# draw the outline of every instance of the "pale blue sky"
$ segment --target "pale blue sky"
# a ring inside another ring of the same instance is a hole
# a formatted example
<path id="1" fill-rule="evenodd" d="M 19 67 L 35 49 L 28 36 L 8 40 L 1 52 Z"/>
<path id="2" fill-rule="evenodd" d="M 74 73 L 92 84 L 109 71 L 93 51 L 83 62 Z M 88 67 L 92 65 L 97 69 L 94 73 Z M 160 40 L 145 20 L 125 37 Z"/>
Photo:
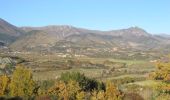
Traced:
<path id="1" fill-rule="evenodd" d="M 133 26 L 138 26 L 145 29 L 146 30 L 151 33 L 169 33 L 170 35 L 170 0 L 0 0 L 0 17 L 17 26 L 34 26 L 57 25 L 72 25 L 78 27 L 93 29 L 104 30 L 108 30 L 126 28 Z"/>

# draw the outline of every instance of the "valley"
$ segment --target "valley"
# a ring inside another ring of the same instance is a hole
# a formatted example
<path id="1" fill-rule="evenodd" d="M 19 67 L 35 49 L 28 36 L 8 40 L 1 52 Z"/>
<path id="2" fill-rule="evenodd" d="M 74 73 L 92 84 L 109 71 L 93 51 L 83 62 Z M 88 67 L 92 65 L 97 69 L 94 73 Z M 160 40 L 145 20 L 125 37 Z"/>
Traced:
<path id="1" fill-rule="evenodd" d="M 151 99 L 155 93 L 154 86 L 162 82 L 158 80 L 154 80 L 149 78 L 150 74 L 157 70 L 155 66 L 160 59 L 166 58 L 165 55 L 168 55 L 170 51 L 169 47 L 170 45 L 170 38 L 166 36 L 153 35 L 138 27 L 131 27 L 126 29 L 106 31 L 91 30 L 64 25 L 62 26 L 57 26 L 31 27 L 17 27 L 7 22 L 0 18 L 0 75 L 6 74 L 10 76 L 16 68 L 16 66 L 23 66 L 27 69 L 32 71 L 33 76 L 33 80 L 37 82 L 43 82 L 47 81 L 51 82 L 59 80 L 63 73 L 71 73 L 78 72 L 88 77 L 96 80 L 100 82 L 104 82 L 111 81 L 116 87 L 127 95 L 131 95 L 131 93 L 137 93 L 132 95 L 138 95 L 145 100 L 151 100 Z M 142 94 L 142 92 L 146 92 L 146 91 L 150 94 Z M 130 100 L 129 98 L 124 100 Z M 143 100 L 142 98 L 137 100 Z"/>

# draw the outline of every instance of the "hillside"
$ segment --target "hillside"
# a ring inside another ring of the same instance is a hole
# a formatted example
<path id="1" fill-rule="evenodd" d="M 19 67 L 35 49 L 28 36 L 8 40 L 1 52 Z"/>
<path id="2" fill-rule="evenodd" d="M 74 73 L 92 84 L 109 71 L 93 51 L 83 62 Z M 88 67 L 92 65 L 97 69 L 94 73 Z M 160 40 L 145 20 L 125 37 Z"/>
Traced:
<path id="1" fill-rule="evenodd" d="M 122 55 L 126 56 L 130 54 L 131 55 L 136 55 L 136 53 L 145 53 L 144 55 L 148 54 L 148 52 L 156 53 L 161 50 L 162 52 L 160 53 L 165 53 L 169 51 L 170 39 L 167 35 L 153 35 L 149 33 L 143 29 L 138 27 L 132 27 L 125 29 L 114 30 L 108 31 L 92 30 L 74 27 L 73 26 L 61 25 L 53 25 L 41 27 L 21 27 L 19 28 L 1 19 L 0 22 L 0 40 L 2 45 L 7 44 L 5 43 L 10 44 L 10 50 L 15 51 L 37 52 L 54 53 L 64 53 L 79 54 L 87 56 L 94 56 L 98 55 L 105 56 L 109 56 Z"/>
<path id="2" fill-rule="evenodd" d="M 78 28 L 71 26 L 46 26 L 44 27 L 22 27 L 21 29 L 29 33 L 31 33 L 35 32 L 31 30 L 38 30 L 42 32 L 42 31 L 48 34 L 48 35 L 43 36 L 46 37 L 42 40 L 46 40 L 41 43 L 30 42 L 31 44 L 35 46 L 29 46 L 31 47 L 35 47 L 40 45 L 40 44 L 48 45 L 48 48 L 49 47 L 51 47 L 50 43 L 49 46 L 48 44 L 48 41 L 51 36 L 56 39 L 52 39 L 54 45 L 55 43 L 57 44 L 62 41 L 73 43 L 82 47 L 96 47 L 113 48 L 118 46 L 120 48 L 124 48 L 124 49 L 128 48 L 136 50 L 141 50 L 143 51 L 153 49 L 158 49 L 168 44 L 169 46 L 169 38 L 161 36 L 158 37 L 158 36 L 150 34 L 144 30 L 138 27 L 131 27 L 127 29 L 116 30 L 110 31 L 97 31 L 79 28 Z M 15 46 L 11 46 L 15 48 L 18 45 L 22 47 L 22 44 L 19 44 L 18 43 L 17 41 L 21 41 L 20 43 L 24 42 L 25 39 L 23 38 L 29 38 L 23 36 L 22 39 L 20 39 L 16 41 Z M 29 34 L 32 35 L 29 40 L 35 40 L 31 37 L 37 37 L 37 35 L 33 34 Z M 41 39 L 36 41 L 40 41 L 42 39 L 40 38 L 35 38 L 35 39 Z M 39 34 L 40 37 L 44 35 L 45 34 Z"/>
<path id="3" fill-rule="evenodd" d="M 21 30 L 17 27 L 11 24 L 0 18 L 0 41 L 8 44 L 12 42 L 18 37 L 24 33 L 25 32 Z"/>

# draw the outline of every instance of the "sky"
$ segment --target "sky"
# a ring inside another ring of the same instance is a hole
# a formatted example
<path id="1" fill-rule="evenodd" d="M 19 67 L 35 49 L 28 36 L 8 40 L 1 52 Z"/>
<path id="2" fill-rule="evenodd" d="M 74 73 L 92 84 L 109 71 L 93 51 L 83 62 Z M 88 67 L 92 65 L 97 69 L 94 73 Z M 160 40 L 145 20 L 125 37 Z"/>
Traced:
<path id="1" fill-rule="evenodd" d="M 1 18 L 19 27 L 24 26 L 35 26 L 58 25 L 71 25 L 77 27 L 86 28 L 96 30 L 111 30 L 127 28 L 134 26 L 140 27 L 153 34 L 163 33 L 170 34 L 170 0 L 0 0 L 0 18 Z"/>

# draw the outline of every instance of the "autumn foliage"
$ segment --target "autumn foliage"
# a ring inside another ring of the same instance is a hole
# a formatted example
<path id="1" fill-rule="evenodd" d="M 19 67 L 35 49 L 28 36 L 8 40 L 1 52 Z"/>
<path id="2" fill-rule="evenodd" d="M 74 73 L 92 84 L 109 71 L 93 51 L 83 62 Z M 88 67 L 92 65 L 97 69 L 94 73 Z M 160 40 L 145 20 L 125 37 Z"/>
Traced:
<path id="1" fill-rule="evenodd" d="M 155 96 L 156 100 L 169 100 L 170 96 L 170 61 L 162 62 L 164 61 L 159 61 L 156 63 L 156 67 L 157 69 L 149 75 L 150 78 L 156 80 L 160 82 L 160 84 L 159 84 L 155 87 L 158 92 L 156 98 Z"/>
<path id="2" fill-rule="evenodd" d="M 83 74 L 76 72 L 69 73 L 67 72 L 62 74 L 60 79 L 51 82 L 50 80 L 42 82 L 44 84 L 39 84 L 42 83 L 34 80 L 33 81 L 33 76 L 31 71 L 21 66 L 17 66 L 15 70 L 12 75 L 6 76 L 8 75 L 1 75 L 0 78 L 0 97 L 2 96 L 7 98 L 11 98 L 12 97 L 27 100 L 54 100 L 122 100 L 123 96 L 123 93 L 118 90 L 115 85 L 111 82 L 107 82 L 105 83 L 97 81 L 98 80 L 88 78 Z"/>
<path id="3" fill-rule="evenodd" d="M 1 96 L 5 95 L 8 91 L 9 81 L 10 83 L 10 78 L 6 75 L 1 75 L 0 78 L 0 96 Z"/>
<path id="4" fill-rule="evenodd" d="M 34 81 L 33 78 L 31 71 L 19 66 L 18 66 L 15 71 L 14 71 L 12 76 L 11 79 L 10 86 L 9 84 L 10 94 L 12 96 L 26 96 L 30 97 L 30 96 L 34 95 L 34 90 L 36 86 Z"/>

